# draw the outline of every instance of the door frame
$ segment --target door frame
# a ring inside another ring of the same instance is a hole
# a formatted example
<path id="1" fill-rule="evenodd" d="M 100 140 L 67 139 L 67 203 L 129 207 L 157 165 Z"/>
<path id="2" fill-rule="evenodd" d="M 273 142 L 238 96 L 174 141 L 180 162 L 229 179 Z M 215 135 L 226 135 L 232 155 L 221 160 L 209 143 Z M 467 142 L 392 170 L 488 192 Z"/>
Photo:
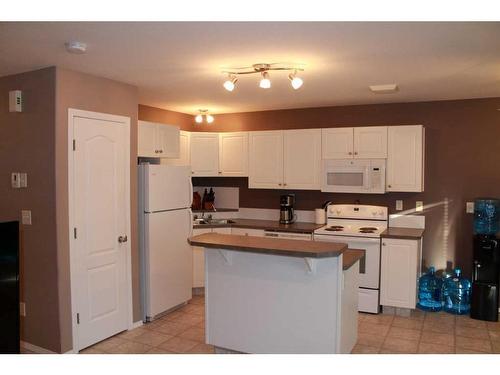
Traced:
<path id="1" fill-rule="evenodd" d="M 75 219 L 74 204 L 74 156 L 73 152 L 74 126 L 73 120 L 77 117 L 81 117 L 119 123 L 126 127 L 129 137 L 126 137 L 125 142 L 126 147 L 125 154 L 125 158 L 127 162 L 125 173 L 126 184 L 125 189 L 125 196 L 129 198 L 125 201 L 126 223 L 126 229 L 130 239 L 132 239 L 131 226 L 130 177 L 130 118 L 128 117 L 103 113 L 81 110 L 72 108 L 68 108 L 68 196 L 68 205 L 69 225 L 68 230 L 70 265 L 70 278 L 72 329 L 72 352 L 77 354 L 80 349 L 78 346 L 78 327 L 76 317 L 76 313 L 78 305 L 76 289 L 76 283 L 74 279 L 77 269 L 75 251 L 76 251 L 75 242 L 73 236 L 73 231 Z M 126 287 L 127 303 L 128 329 L 133 329 L 133 314 L 131 260 L 131 240 L 126 243 Z"/>

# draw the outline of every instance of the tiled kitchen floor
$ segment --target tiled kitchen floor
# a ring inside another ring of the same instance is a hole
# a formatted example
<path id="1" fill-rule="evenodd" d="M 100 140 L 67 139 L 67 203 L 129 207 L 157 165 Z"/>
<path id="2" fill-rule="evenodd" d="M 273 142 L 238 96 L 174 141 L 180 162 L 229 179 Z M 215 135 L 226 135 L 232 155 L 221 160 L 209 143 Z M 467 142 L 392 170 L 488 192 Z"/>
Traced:
<path id="1" fill-rule="evenodd" d="M 416 310 L 411 317 L 404 317 L 380 314 L 379 315 L 359 314 L 359 325 L 358 342 L 352 353 L 473 353 L 500 353 L 500 323 L 492 323 L 474 320 L 463 316 L 454 316 L 443 312 L 437 313 L 426 313 Z M 204 298 L 196 295 L 187 305 L 153 322 L 132 330 L 117 335 L 82 351 L 82 353 L 132 353 L 167 354 L 186 353 L 191 354 L 200 353 L 214 353 L 213 347 L 204 343 Z"/>

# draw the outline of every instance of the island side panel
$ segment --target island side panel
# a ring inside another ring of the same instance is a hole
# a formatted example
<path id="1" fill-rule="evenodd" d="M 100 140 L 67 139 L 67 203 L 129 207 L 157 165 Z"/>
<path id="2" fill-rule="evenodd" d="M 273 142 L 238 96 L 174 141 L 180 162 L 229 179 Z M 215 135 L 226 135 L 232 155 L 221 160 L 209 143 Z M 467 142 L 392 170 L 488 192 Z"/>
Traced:
<path id="1" fill-rule="evenodd" d="M 206 297 L 206 339 L 208 344 L 245 353 L 340 353 L 340 309 L 342 274 L 342 256 L 317 259 L 313 259 L 313 271 L 310 273 L 304 258 L 239 252 L 226 250 L 205 249 L 206 273 L 205 293 Z"/>
<path id="2" fill-rule="evenodd" d="M 340 329 L 341 333 L 340 350 L 340 354 L 350 354 L 357 341 L 358 327 L 358 299 L 359 277 L 359 260 L 355 264 L 343 272 L 343 278 L 341 304 L 341 310 Z"/>

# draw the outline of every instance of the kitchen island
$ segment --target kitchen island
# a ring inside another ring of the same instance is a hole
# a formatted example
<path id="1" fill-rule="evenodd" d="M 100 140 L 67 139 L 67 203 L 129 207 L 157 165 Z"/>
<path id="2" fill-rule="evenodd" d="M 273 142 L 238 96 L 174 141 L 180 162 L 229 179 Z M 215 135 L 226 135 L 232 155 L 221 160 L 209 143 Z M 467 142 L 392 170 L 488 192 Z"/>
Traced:
<path id="1" fill-rule="evenodd" d="M 347 249 L 347 244 L 294 240 L 208 233 L 189 238 L 190 245 L 205 247 L 206 343 L 232 351 L 247 353 L 349 353 L 357 340 L 357 295 L 359 271 L 359 261 L 364 255 L 363 251 Z"/>

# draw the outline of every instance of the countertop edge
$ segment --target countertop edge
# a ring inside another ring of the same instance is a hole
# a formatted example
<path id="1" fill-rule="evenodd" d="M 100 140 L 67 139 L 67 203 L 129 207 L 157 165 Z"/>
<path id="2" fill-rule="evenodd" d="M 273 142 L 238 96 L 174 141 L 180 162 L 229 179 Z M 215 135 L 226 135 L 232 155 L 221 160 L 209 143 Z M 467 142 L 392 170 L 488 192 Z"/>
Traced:
<path id="1" fill-rule="evenodd" d="M 271 255 L 284 256 L 299 258 L 310 258 L 319 259 L 337 257 L 344 253 L 348 248 L 347 244 L 339 243 L 344 246 L 339 250 L 333 250 L 329 252 L 302 252 L 299 250 L 285 250 L 281 248 L 275 248 L 268 246 L 262 248 L 256 247 L 250 247 L 242 245 L 234 244 L 208 243 L 203 241 L 199 241 L 189 238 L 188 243 L 193 246 L 197 246 L 210 249 L 217 249 L 237 251 L 252 253 Z M 294 243 L 303 242 L 305 244 L 313 242 L 305 239 L 304 241 L 298 240 L 292 240 L 274 239 L 273 237 L 272 241 L 293 241 Z M 248 239 L 249 236 L 230 235 L 241 237 Z M 261 239 L 261 237 L 254 237 L 257 239 Z"/>
<path id="2" fill-rule="evenodd" d="M 417 228 L 392 227 L 388 227 L 385 231 L 381 233 L 380 237 L 383 238 L 406 239 L 411 240 L 420 240 L 423 236 L 425 229 Z"/>
<path id="3" fill-rule="evenodd" d="M 349 269 L 360 260 L 364 257 L 365 257 L 365 250 L 357 249 L 351 249 L 349 248 L 343 252 L 343 271 L 345 271 Z"/>

